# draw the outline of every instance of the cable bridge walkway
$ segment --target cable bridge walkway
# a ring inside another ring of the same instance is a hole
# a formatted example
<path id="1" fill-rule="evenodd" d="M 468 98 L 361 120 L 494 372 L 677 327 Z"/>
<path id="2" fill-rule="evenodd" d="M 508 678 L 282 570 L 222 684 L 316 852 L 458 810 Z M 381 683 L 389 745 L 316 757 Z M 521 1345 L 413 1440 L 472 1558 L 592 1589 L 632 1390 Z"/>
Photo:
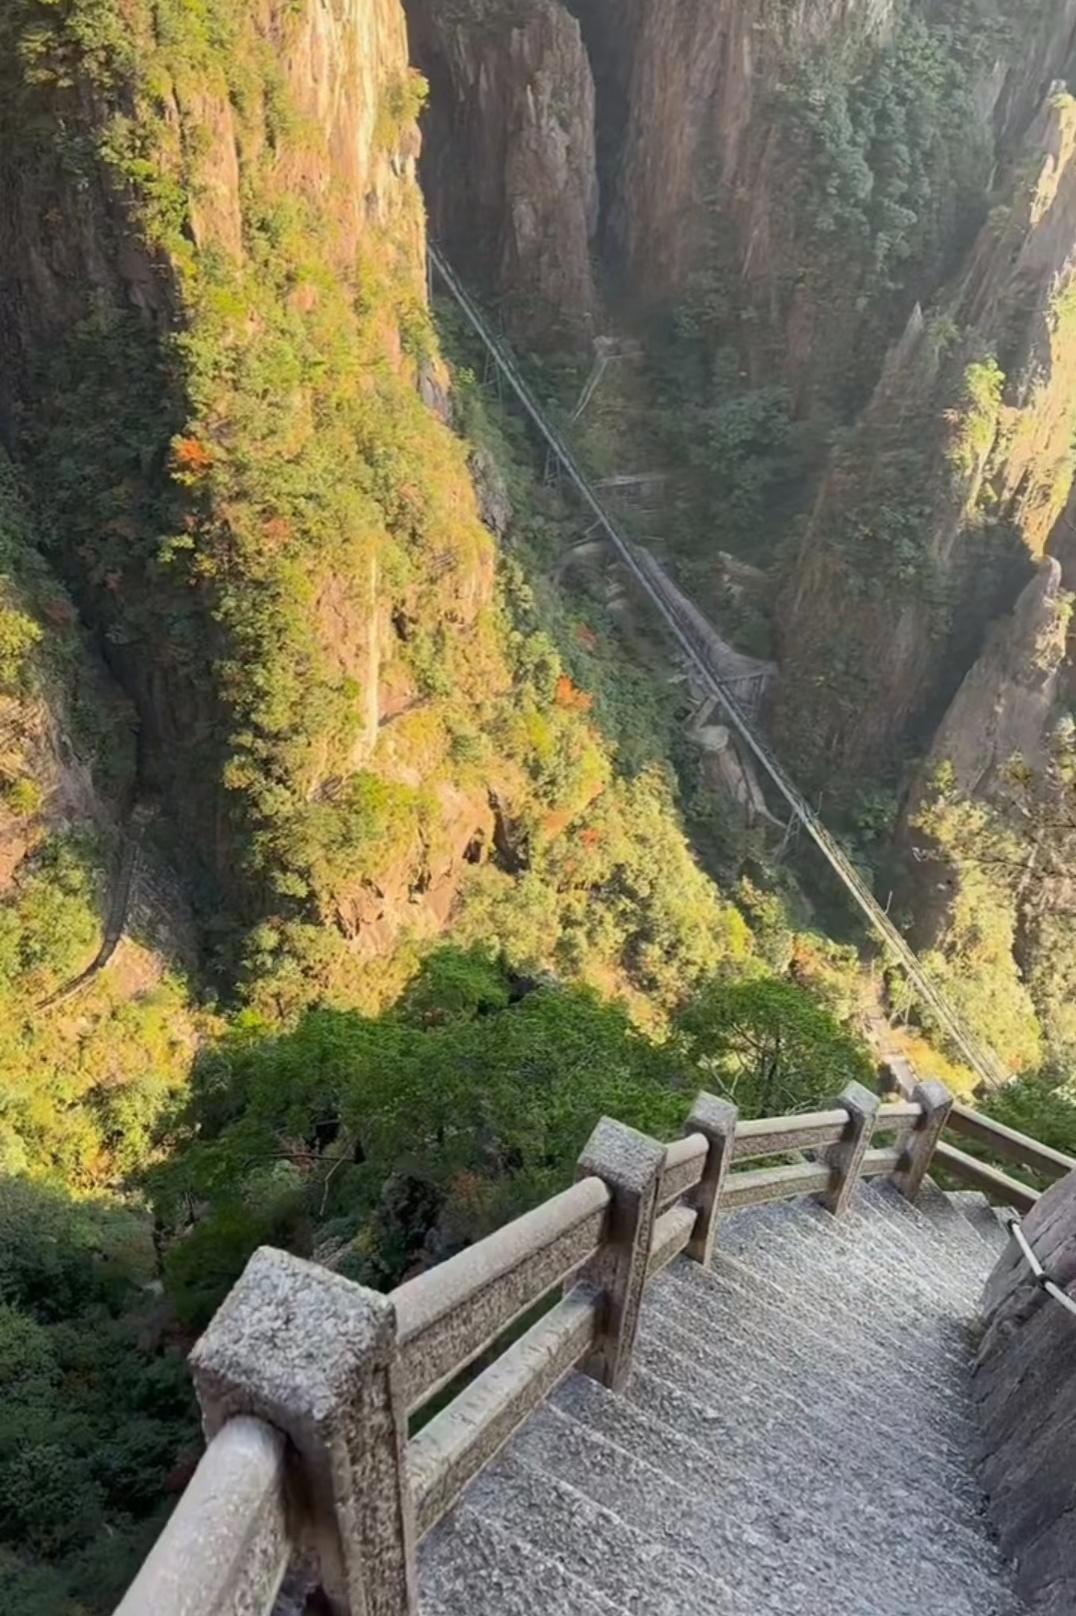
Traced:
<path id="1" fill-rule="evenodd" d="M 972 1070 L 991 1087 L 1005 1081 L 1009 1074 L 990 1050 L 980 1044 L 939 990 L 909 944 L 874 896 L 858 870 L 786 773 L 759 729 L 753 711 L 758 684 L 742 684 L 743 670 L 718 667 L 703 615 L 671 582 L 653 558 L 626 537 L 602 501 L 573 452 L 546 415 L 502 338 L 497 334 L 443 255 L 432 244 L 429 248 L 431 268 L 449 292 L 552 455 L 635 582 L 657 612 L 701 687 L 720 704 L 730 725 L 830 865 L 887 950 L 893 955 L 922 999 Z"/>

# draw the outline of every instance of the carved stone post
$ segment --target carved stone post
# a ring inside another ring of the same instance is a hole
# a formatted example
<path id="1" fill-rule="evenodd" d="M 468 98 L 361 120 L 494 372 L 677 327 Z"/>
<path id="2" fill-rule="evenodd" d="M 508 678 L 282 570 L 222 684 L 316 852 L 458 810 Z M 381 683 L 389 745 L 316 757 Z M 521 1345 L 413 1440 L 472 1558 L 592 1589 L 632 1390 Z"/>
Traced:
<path id="1" fill-rule="evenodd" d="M 953 1103 L 952 1097 L 944 1085 L 934 1080 L 928 1080 L 917 1085 L 911 1098 L 922 1107 L 922 1114 L 914 1129 L 905 1139 L 900 1163 L 891 1180 L 907 1199 L 914 1201 L 930 1168 L 938 1140 L 947 1122 Z"/>
<path id="2" fill-rule="evenodd" d="M 701 1133 L 707 1137 L 709 1148 L 702 1178 L 690 1200 L 697 1210 L 694 1231 L 684 1251 L 687 1256 L 706 1267 L 710 1266 L 716 1233 L 721 1192 L 732 1158 L 738 1112 L 736 1106 L 701 1091 L 695 1100 L 685 1128 L 685 1134 Z"/>
<path id="3" fill-rule="evenodd" d="M 840 1216 L 847 1211 L 858 1182 L 864 1155 L 869 1147 L 880 1102 L 879 1096 L 854 1081 L 844 1089 L 834 1104 L 848 1111 L 849 1123 L 843 1139 L 827 1150 L 825 1157 L 831 1169 L 830 1188 L 818 1199 L 835 1216 Z"/>
<path id="4" fill-rule="evenodd" d="M 603 1324 L 592 1355 L 583 1370 L 612 1390 L 621 1390 L 628 1378 L 644 1288 L 656 1210 L 658 1186 L 665 1159 L 665 1147 L 644 1134 L 604 1117 L 589 1140 L 578 1163 L 577 1178 L 600 1176 L 609 1187 L 613 1195 L 607 1237 L 600 1251 L 580 1276 L 604 1292 Z"/>
<path id="5" fill-rule="evenodd" d="M 271 1248 L 258 1249 L 190 1357 L 207 1436 L 211 1438 L 229 1418 L 240 1414 L 260 1417 L 286 1434 L 298 1456 L 303 1505 L 312 1526 L 324 1587 L 335 1616 L 412 1616 L 417 1610 L 413 1509 L 406 1469 L 407 1417 L 397 1386 L 395 1315 L 391 1300 L 320 1267 Z"/>

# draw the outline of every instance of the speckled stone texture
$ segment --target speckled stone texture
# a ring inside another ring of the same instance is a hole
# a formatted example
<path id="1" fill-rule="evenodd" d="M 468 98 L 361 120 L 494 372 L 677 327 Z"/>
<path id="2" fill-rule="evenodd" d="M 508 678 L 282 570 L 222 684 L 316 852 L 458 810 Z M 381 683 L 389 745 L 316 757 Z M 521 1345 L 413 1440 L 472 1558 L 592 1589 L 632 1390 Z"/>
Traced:
<path id="1" fill-rule="evenodd" d="M 841 1142 L 826 1149 L 823 1154 L 833 1175 L 830 1187 L 819 1199 L 822 1205 L 835 1216 L 843 1216 L 851 1203 L 865 1152 L 869 1147 L 880 1104 L 879 1096 L 854 1081 L 846 1087 L 834 1104 L 848 1113 L 849 1124 L 845 1137 Z"/>
<path id="2" fill-rule="evenodd" d="M 985 1296 L 986 1325 L 974 1371 L 973 1392 L 983 1431 L 981 1477 L 990 1499 L 990 1513 L 1003 1546 L 1019 1564 L 1018 1585 L 1037 1612 L 1076 1611 L 1076 1534 L 1072 1531 L 1076 1499 L 1076 1377 L 1076 1317 L 1039 1287 L 1015 1240 L 996 1266 Z M 1071 1173 L 1046 1192 L 1023 1221 L 1023 1233 L 1046 1273 L 1069 1297 L 1076 1297 L 1076 1173 Z"/>
<path id="3" fill-rule="evenodd" d="M 575 1374 L 539 1409 L 419 1551 L 422 1616 L 811 1616 L 1014 1616 L 1023 1611 L 989 1531 L 973 1463 L 976 1437 L 969 1392 L 975 1302 L 997 1258 L 993 1228 L 985 1239 L 962 1209 L 928 1185 L 921 1210 L 882 1184 L 860 1187 L 840 1222 L 810 1201 L 744 1209 L 721 1220 L 712 1271 L 681 1258 L 650 1284 L 642 1307 L 632 1376 L 621 1395 Z"/>
<path id="4" fill-rule="evenodd" d="M 665 1146 L 616 1120 L 602 1118 L 577 1163 L 577 1178 L 599 1177 L 613 1194 L 604 1242 L 595 1258 L 581 1270 L 580 1278 L 605 1294 L 606 1304 L 595 1347 L 585 1366 L 587 1372 L 612 1390 L 620 1390 L 628 1377 L 643 1295 L 657 1207 L 658 1186 L 665 1159 Z"/>
<path id="5" fill-rule="evenodd" d="M 923 1108 L 920 1121 L 905 1142 L 901 1164 L 894 1180 L 906 1198 L 917 1201 L 937 1144 L 952 1108 L 952 1096 L 945 1086 L 935 1080 L 927 1080 L 917 1084 L 911 1097 Z"/>
<path id="6" fill-rule="evenodd" d="M 404 1484 L 406 1423 L 397 1370 L 395 1314 L 390 1300 L 324 1268 L 268 1247 L 256 1252 L 191 1354 L 190 1362 L 208 1436 L 235 1415 L 254 1415 L 285 1433 L 299 1456 L 298 1474 L 326 1585 L 337 1610 L 363 1616 L 406 1610 L 414 1601 L 414 1531 L 411 1492 Z"/>
<path id="7" fill-rule="evenodd" d="M 709 1150 L 701 1181 L 692 1198 L 697 1214 L 694 1231 L 687 1247 L 687 1255 L 696 1262 L 709 1265 L 717 1227 L 717 1208 L 724 1183 L 731 1165 L 737 1118 L 737 1107 L 702 1090 L 696 1097 L 685 1128 L 686 1133 L 701 1133 L 708 1139 Z"/>

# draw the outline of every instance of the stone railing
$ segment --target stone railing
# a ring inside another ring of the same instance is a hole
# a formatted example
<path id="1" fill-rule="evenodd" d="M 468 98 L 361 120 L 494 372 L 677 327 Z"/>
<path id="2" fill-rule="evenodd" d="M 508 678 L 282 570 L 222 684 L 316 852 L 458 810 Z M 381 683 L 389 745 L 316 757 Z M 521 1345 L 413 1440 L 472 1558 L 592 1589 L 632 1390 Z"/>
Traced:
<path id="1" fill-rule="evenodd" d="M 949 1130 L 971 1140 L 1007 1161 L 1013 1161 L 1037 1176 L 1051 1182 L 1061 1179 L 1076 1168 L 1076 1160 L 1033 1139 L 959 1104 L 954 1104 L 947 1125 Z M 943 1140 L 938 1147 L 938 1162 L 960 1180 L 1023 1212 L 1030 1211 L 1039 1199 L 1040 1191 Z"/>
<path id="2" fill-rule="evenodd" d="M 945 1125 L 946 1131 L 960 1135 L 1008 1162 L 1015 1162 L 1035 1176 L 1051 1183 L 1065 1177 L 1076 1168 L 1076 1159 L 958 1103 L 952 1103 Z M 942 1139 L 936 1145 L 936 1162 L 957 1179 L 1022 1212 L 1031 1211 L 1042 1193 L 1022 1180 Z M 893 1090 L 907 1096 L 913 1091 L 914 1079 L 903 1063 L 885 1068 L 888 1081 Z"/>
<path id="3" fill-rule="evenodd" d="M 709 1265 L 720 1211 L 814 1192 L 835 1216 L 846 1210 L 859 1178 L 887 1175 L 913 1199 L 929 1167 L 952 1103 L 942 1085 L 928 1083 L 892 1104 L 853 1084 L 828 1111 L 739 1123 L 733 1105 L 699 1094 L 681 1139 L 667 1146 L 607 1118 L 600 1123 L 580 1158 L 575 1185 L 453 1258 L 382 1296 L 316 1265 L 266 1247 L 257 1251 L 190 1357 L 209 1446 L 183 1498 L 120 1607 L 118 1616 L 256 1616 L 271 1609 L 290 1561 L 308 1563 L 337 1616 L 412 1616 L 416 1609 L 416 1546 L 539 1402 L 576 1366 L 616 1391 L 628 1374 L 646 1282 L 680 1253 Z M 560 1298 L 412 1436 L 410 1419 L 558 1290 Z"/>

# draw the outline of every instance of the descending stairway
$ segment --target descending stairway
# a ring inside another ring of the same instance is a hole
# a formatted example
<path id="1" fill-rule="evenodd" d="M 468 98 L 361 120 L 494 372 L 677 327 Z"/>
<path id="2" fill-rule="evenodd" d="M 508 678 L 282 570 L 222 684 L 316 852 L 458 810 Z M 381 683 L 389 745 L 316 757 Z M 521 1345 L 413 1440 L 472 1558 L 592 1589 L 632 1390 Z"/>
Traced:
<path id="1" fill-rule="evenodd" d="M 575 1374 L 539 1409 L 420 1549 L 422 1616 L 1015 1616 L 1020 1610 L 984 1520 L 973 1468 L 974 1433 L 967 1385 L 977 1298 L 1007 1236 L 981 1196 L 948 1197 L 929 1184 L 913 1209 L 885 1183 L 861 1187 L 849 1215 L 838 1222 L 809 1200 L 746 1209 L 724 1217 L 711 1272 L 680 1258 L 648 1287 L 631 1384 L 619 1397 Z"/>

